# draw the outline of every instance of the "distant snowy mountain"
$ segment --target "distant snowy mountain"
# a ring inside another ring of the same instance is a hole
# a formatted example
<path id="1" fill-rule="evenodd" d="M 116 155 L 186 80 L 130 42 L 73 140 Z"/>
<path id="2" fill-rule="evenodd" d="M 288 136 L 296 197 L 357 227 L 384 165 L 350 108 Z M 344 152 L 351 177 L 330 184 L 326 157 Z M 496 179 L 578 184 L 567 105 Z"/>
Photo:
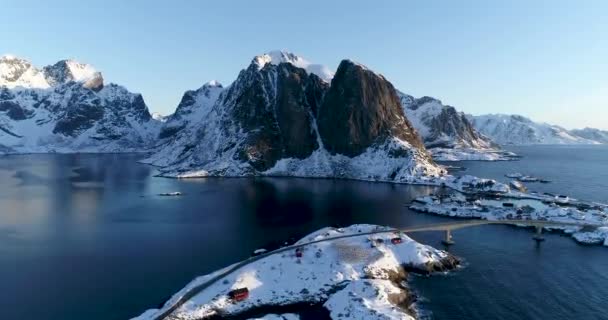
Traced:
<path id="1" fill-rule="evenodd" d="M 500 150 L 498 146 L 487 137 L 477 131 L 469 121 L 464 113 L 457 111 L 454 107 L 442 104 L 440 100 L 427 96 L 417 99 L 404 93 L 398 92 L 404 112 L 422 138 L 425 145 L 432 154 L 434 159 L 445 161 L 472 160 L 509 160 L 513 158 L 514 154 Z"/>
<path id="2" fill-rule="evenodd" d="M 608 144 L 608 131 L 596 129 L 594 128 L 585 128 L 583 129 L 579 129 L 571 130 L 570 133 L 582 138 L 594 141 L 603 144 Z"/>
<path id="3" fill-rule="evenodd" d="M 350 60 L 342 61 L 335 75 L 325 71 L 320 74 L 330 80 L 331 84 L 317 75 L 319 68 L 292 54 L 272 52 L 255 57 L 247 68 L 241 71 L 233 84 L 226 88 L 216 83 L 208 84 L 195 91 L 186 92 L 175 114 L 168 119 L 161 132 L 163 144 L 154 155 L 144 161 L 163 167 L 164 175 L 179 177 L 210 176 L 271 175 L 317 177 L 333 177 L 404 182 L 413 181 L 422 176 L 442 174 L 443 170 L 433 163 L 417 134 L 405 116 L 395 89 L 384 77 Z"/>
<path id="4" fill-rule="evenodd" d="M 7 153 L 51 152 L 124 152 L 139 151 L 148 148 L 158 134 L 159 122 L 152 118 L 141 95 L 130 92 L 123 87 L 113 84 L 105 85 L 102 75 L 89 65 L 70 60 L 62 60 L 53 65 L 38 69 L 26 60 L 12 56 L 2 56 L 0 60 L 0 146 L 0 152 Z"/>
<path id="5" fill-rule="evenodd" d="M 538 123 L 522 116 L 516 115 L 490 114 L 492 115 L 470 116 L 468 117 L 478 131 L 489 137 L 495 142 L 502 145 L 522 145 L 545 144 L 597 144 L 598 142 L 583 137 L 573 133 L 561 127 L 544 123 Z"/>
<path id="6" fill-rule="evenodd" d="M 439 147 L 444 148 L 476 148 L 483 149 L 494 148 L 495 146 L 489 138 L 477 132 L 468 120 L 465 114 L 457 111 L 454 107 L 442 104 L 440 100 L 427 96 L 417 99 L 405 94 L 400 93 L 401 101 L 407 116 L 423 138 L 423 140 L 427 148 Z"/>

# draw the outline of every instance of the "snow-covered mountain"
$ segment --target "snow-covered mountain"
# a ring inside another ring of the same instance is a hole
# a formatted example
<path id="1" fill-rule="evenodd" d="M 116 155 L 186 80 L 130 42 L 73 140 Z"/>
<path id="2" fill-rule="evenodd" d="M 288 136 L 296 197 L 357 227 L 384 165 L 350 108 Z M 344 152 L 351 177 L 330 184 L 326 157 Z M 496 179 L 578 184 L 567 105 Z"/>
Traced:
<path id="1" fill-rule="evenodd" d="M 545 144 L 596 144 L 599 142 L 582 137 L 559 126 L 543 123 L 538 123 L 519 115 L 489 114 L 491 115 L 471 116 L 468 117 L 478 131 L 489 137 L 495 142 L 502 145 L 522 145 Z"/>
<path id="2" fill-rule="evenodd" d="M 404 111 L 421 136 L 427 148 L 441 147 L 442 148 L 470 148 L 487 149 L 496 147 L 489 138 L 477 132 L 469 121 L 464 113 L 457 111 L 454 107 L 447 105 L 443 105 L 440 100 L 426 96 L 418 99 L 400 92 L 400 96 Z"/>
<path id="3" fill-rule="evenodd" d="M 508 160 L 513 159 L 514 154 L 500 150 L 497 144 L 493 143 L 491 139 L 478 132 L 470 122 L 464 113 L 457 111 L 454 107 L 442 104 L 440 100 L 426 96 L 417 99 L 410 95 L 398 92 L 404 112 L 422 138 L 425 145 L 435 160 L 451 161 L 466 160 Z"/>
<path id="4" fill-rule="evenodd" d="M 161 166 L 165 175 L 180 177 L 207 176 L 273 175 L 292 176 L 331 177 L 408 182 L 421 176 L 442 174 L 443 170 L 434 164 L 413 127 L 404 115 L 395 89 L 384 77 L 355 62 L 343 60 L 329 83 L 318 75 L 328 78 L 329 73 L 322 68 L 311 68 L 311 64 L 293 54 L 276 52 L 255 57 L 247 68 L 241 71 L 233 84 L 226 88 L 214 83 L 186 93 L 176 112 L 165 124 L 162 135 L 164 144 L 145 162 Z"/>
<path id="5" fill-rule="evenodd" d="M 608 144 L 608 131 L 592 128 L 586 128 L 582 129 L 579 129 L 571 130 L 570 133 L 582 138 L 594 141 L 603 144 Z"/>
<path id="6" fill-rule="evenodd" d="M 105 85 L 102 75 L 89 65 L 70 60 L 63 60 L 41 69 L 35 67 L 27 60 L 11 56 L 1 56 L 0 61 L 0 147 L 0 152 L 7 153 L 51 152 L 124 152 L 139 151 L 149 147 L 158 134 L 159 122 L 152 118 L 141 95 L 132 93 L 123 87 L 113 84 Z"/>
<path id="7" fill-rule="evenodd" d="M 173 114 L 165 118 L 159 137 L 163 139 L 173 136 L 178 132 L 192 125 L 199 125 L 200 120 L 203 120 L 217 100 L 220 94 L 224 89 L 222 85 L 216 81 L 210 81 L 197 90 L 190 90 L 185 92 L 180 103 Z"/>

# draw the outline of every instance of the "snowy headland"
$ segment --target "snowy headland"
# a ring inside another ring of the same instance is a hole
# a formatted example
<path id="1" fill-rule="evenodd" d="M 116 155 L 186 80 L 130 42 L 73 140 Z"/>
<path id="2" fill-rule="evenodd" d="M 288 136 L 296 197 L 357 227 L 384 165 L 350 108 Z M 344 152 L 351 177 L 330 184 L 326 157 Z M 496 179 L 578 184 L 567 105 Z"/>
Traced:
<path id="1" fill-rule="evenodd" d="M 248 315 L 252 318 L 277 319 L 297 319 L 297 315 L 277 315 L 283 306 L 305 303 L 322 306 L 332 318 L 365 319 L 415 319 L 416 315 L 414 303 L 415 298 L 406 283 L 408 272 L 426 274 L 451 270 L 459 266 L 459 260 L 451 254 L 417 242 L 405 235 L 394 231 L 390 228 L 373 225 L 353 225 L 345 228 L 325 228 L 312 233 L 291 246 L 258 256 L 195 279 L 166 302 L 162 308 L 149 310 L 134 319 L 139 320 L 156 319 L 171 309 L 171 319 L 202 319 L 211 317 Z M 182 304 L 178 304 L 184 296 L 197 288 L 204 288 Z M 231 292 L 247 290 L 246 297 L 231 298 Z M 274 306 L 278 312 L 268 312 Z"/>

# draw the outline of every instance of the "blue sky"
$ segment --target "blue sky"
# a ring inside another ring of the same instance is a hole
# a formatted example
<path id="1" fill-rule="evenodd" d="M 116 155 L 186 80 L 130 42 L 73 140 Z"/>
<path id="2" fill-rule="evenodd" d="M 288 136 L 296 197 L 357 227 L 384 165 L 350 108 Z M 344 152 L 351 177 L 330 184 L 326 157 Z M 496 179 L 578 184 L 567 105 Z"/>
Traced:
<path id="1" fill-rule="evenodd" d="M 173 111 L 185 90 L 197 88 L 213 78 L 228 85 L 255 55 L 274 49 L 284 49 L 334 69 L 343 57 L 356 60 L 385 75 L 398 89 L 415 96 L 431 95 L 468 113 L 517 113 L 570 128 L 588 126 L 608 129 L 608 1 L 307 1 L 53 1 L 1 0 L 0 54 L 9 53 L 27 58 L 37 65 L 46 65 L 67 57 L 92 64 L 104 73 L 106 80 L 124 85 L 131 90 L 142 93 L 151 110 L 167 114 Z"/>

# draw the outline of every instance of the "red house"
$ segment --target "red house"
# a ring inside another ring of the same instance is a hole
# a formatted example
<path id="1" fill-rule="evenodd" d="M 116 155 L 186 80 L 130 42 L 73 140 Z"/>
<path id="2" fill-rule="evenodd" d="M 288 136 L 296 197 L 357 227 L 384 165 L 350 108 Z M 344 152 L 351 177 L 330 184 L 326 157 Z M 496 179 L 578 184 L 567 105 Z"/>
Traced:
<path id="1" fill-rule="evenodd" d="M 402 243 L 402 239 L 399 237 L 394 237 L 396 238 L 392 238 L 391 241 L 392 244 L 398 244 Z"/>
<path id="2" fill-rule="evenodd" d="M 248 298 L 249 297 L 249 293 L 248 288 L 239 288 L 237 289 L 231 290 L 228 294 L 229 298 L 235 302 L 239 302 L 244 300 Z"/>

